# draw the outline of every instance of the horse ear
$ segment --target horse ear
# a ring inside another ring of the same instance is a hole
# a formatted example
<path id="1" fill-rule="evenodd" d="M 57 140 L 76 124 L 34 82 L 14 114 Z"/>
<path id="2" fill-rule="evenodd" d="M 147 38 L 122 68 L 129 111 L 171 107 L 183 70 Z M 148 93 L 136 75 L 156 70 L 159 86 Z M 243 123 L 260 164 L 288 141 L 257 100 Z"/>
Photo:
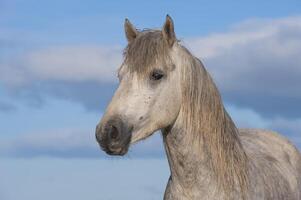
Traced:
<path id="1" fill-rule="evenodd" d="M 165 24 L 164 24 L 162 32 L 164 37 L 167 41 L 170 47 L 173 45 L 176 40 L 176 36 L 174 30 L 174 24 L 172 18 L 168 15 L 167 14 L 166 19 Z"/>
<path id="2" fill-rule="evenodd" d="M 125 30 L 125 34 L 127 39 L 129 43 L 133 41 L 137 36 L 138 35 L 138 31 L 136 29 L 126 17 L 124 25 Z"/>

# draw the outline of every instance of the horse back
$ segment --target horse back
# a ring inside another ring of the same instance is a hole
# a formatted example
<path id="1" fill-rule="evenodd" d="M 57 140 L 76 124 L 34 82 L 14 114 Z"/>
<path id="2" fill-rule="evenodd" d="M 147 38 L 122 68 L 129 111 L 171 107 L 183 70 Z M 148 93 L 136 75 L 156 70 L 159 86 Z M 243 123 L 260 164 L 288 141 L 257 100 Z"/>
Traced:
<path id="1" fill-rule="evenodd" d="M 301 200 L 301 155 L 297 148 L 288 140 L 284 137 L 272 131 L 253 129 L 239 129 L 239 136 L 244 149 L 249 159 L 250 191 L 250 199 L 272 199 L 276 200 L 280 199 L 293 200 Z"/>

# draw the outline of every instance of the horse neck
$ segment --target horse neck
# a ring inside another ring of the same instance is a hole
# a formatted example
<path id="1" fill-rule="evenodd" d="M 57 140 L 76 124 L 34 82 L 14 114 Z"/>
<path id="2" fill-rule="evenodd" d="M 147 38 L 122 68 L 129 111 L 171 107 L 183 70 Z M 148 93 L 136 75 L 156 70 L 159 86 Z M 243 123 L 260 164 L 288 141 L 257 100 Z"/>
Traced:
<path id="1" fill-rule="evenodd" d="M 188 62 L 189 58 L 186 59 L 186 70 L 183 74 L 183 82 L 184 88 L 182 92 L 183 98 L 182 106 L 178 117 L 173 125 L 163 131 L 164 141 L 172 175 L 184 187 L 191 187 L 192 185 L 203 184 L 205 186 L 209 184 L 216 185 L 226 193 L 233 191 L 235 184 L 239 186 L 239 190 L 244 190 L 247 185 L 247 158 L 238 137 L 238 131 L 229 115 L 225 110 L 219 93 L 210 76 L 202 65 L 200 61 L 192 57 L 194 59 Z"/>

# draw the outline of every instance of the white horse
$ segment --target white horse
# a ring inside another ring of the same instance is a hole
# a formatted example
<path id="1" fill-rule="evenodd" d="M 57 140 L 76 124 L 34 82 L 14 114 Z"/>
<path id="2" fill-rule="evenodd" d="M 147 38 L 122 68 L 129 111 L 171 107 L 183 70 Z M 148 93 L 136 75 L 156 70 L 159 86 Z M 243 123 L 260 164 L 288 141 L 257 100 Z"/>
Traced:
<path id="1" fill-rule="evenodd" d="M 173 21 L 168 15 L 162 30 L 150 30 L 138 31 L 126 18 L 125 25 L 125 31 L 128 43 L 124 53 L 124 61 L 118 72 L 120 84 L 107 109 L 96 129 L 96 137 L 102 149 L 111 155 L 124 155 L 131 144 L 148 137 L 158 130 L 161 130 L 171 173 L 164 196 L 164 200 L 231 200 L 235 199 L 262 200 L 301 200 L 301 160 L 300 153 L 288 140 L 274 132 L 254 129 L 237 129 L 224 107 L 219 93 L 210 76 L 200 61 L 178 42 L 175 35 Z"/>

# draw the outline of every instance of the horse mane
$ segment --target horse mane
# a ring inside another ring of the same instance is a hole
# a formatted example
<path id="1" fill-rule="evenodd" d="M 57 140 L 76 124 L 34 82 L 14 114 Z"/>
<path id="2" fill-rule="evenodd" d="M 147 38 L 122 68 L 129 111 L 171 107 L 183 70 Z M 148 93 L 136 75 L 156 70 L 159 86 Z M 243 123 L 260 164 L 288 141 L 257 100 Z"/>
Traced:
<path id="1" fill-rule="evenodd" d="M 185 47 L 176 42 L 177 47 L 180 51 L 179 56 L 182 56 L 182 64 L 181 68 L 182 72 L 182 106 L 181 110 L 184 129 L 189 133 L 190 137 L 197 138 L 203 141 L 205 151 L 209 154 L 210 166 L 213 170 L 213 172 L 217 179 L 219 186 L 225 191 L 225 195 L 231 198 L 232 193 L 237 185 L 244 200 L 248 185 L 248 159 L 238 136 L 238 130 L 230 117 L 224 108 L 220 94 L 210 75 L 208 73 L 199 59 L 195 58 Z M 170 52 L 170 48 L 164 39 L 161 31 L 157 30 L 145 30 L 140 32 L 135 40 L 128 44 L 124 51 L 125 62 L 131 71 L 146 74 L 158 63 L 163 63 L 163 67 L 167 67 L 171 65 Z M 196 138 L 190 141 L 198 141 Z"/>
<path id="2" fill-rule="evenodd" d="M 231 198 L 231 191 L 235 191 L 237 185 L 244 200 L 246 197 L 246 192 L 249 184 L 248 175 L 248 159 L 238 136 L 238 130 L 231 118 L 228 114 L 223 105 L 221 97 L 219 92 L 211 77 L 206 70 L 200 60 L 196 58 L 184 47 L 179 45 L 182 50 L 182 56 L 186 58 L 182 60 L 186 62 L 182 70 L 182 81 L 183 89 L 182 94 L 183 98 L 182 102 L 183 122 L 185 128 L 188 132 L 193 133 L 191 137 L 199 138 L 203 141 L 204 147 L 210 158 L 210 165 L 214 172 L 219 184 L 219 186 L 223 188 L 227 196 Z"/>

